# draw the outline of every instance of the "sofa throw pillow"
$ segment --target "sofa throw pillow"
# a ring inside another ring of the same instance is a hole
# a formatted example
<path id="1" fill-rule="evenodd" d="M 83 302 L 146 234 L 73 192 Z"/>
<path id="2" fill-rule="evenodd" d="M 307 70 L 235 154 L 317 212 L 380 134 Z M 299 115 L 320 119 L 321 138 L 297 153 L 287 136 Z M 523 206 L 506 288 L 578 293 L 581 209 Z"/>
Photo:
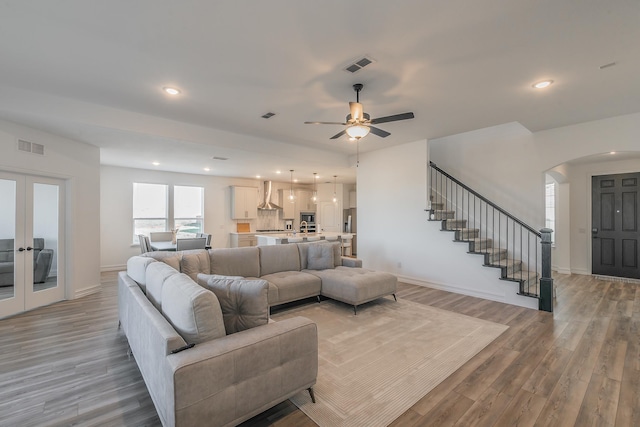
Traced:
<path id="1" fill-rule="evenodd" d="M 334 260 L 334 251 L 332 245 L 323 244 L 319 243 L 319 244 L 310 245 L 307 254 L 307 268 L 311 270 L 317 270 L 332 269 L 335 267 Z"/>
<path id="2" fill-rule="evenodd" d="M 154 252 L 149 252 L 142 255 L 143 256 L 149 257 L 165 263 L 177 270 L 179 273 L 181 270 L 180 264 L 181 260 L 181 255 L 175 252 L 165 251 L 152 251 Z"/>
<path id="3" fill-rule="evenodd" d="M 222 312 L 226 333 L 231 334 L 267 324 L 269 320 L 268 291 L 268 282 L 264 280 L 251 280 L 227 278 L 218 278 L 221 276 L 198 274 L 198 282 L 214 293 L 218 299 Z"/>
<path id="4" fill-rule="evenodd" d="M 187 343 L 197 344 L 226 336 L 222 313 L 216 295 L 210 291 L 202 288 L 184 274 L 175 274 L 166 279 L 162 288 L 162 302 L 161 311 L 164 316 Z"/>

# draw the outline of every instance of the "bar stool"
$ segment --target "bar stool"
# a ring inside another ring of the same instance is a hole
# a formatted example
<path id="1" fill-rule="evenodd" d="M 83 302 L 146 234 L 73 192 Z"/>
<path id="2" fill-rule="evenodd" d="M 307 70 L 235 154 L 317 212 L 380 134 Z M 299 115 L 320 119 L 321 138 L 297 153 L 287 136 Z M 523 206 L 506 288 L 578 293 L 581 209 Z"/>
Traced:
<path id="1" fill-rule="evenodd" d="M 307 239 L 307 242 L 319 241 L 320 240 L 320 236 L 309 236 L 305 239 Z"/>
<path id="2" fill-rule="evenodd" d="M 299 243 L 303 242 L 303 238 L 301 237 L 289 237 L 288 239 L 287 237 L 288 243 Z"/>
<path id="3" fill-rule="evenodd" d="M 338 241 L 339 236 L 337 235 L 332 235 L 330 236 L 326 236 L 325 239 L 327 241 Z"/>
<path id="4" fill-rule="evenodd" d="M 342 251 L 342 255 L 351 257 L 352 255 L 352 242 L 353 236 L 351 235 L 342 235 L 344 236 L 340 236 L 341 240 Z"/>

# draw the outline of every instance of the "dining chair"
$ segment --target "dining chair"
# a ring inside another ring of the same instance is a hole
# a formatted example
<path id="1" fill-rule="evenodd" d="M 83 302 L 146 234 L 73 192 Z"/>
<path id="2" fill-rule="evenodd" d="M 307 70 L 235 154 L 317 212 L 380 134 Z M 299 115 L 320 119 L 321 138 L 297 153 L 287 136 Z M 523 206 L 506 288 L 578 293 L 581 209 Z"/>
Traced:
<path id="1" fill-rule="evenodd" d="M 340 236 L 342 249 L 342 255 L 351 257 L 352 255 L 352 242 L 353 236 L 351 235 L 342 235 L 344 236 Z"/>
<path id="2" fill-rule="evenodd" d="M 206 238 L 206 242 L 205 247 L 206 249 L 210 249 L 211 247 L 211 243 L 212 235 L 207 233 L 197 233 L 196 236 L 198 238 Z"/>
<path id="3" fill-rule="evenodd" d="M 195 238 L 191 238 L 177 239 L 176 244 L 176 250 L 179 251 L 195 249 L 205 249 L 206 243 L 206 238 L 202 237 L 197 237 Z"/>
<path id="4" fill-rule="evenodd" d="M 141 234 L 137 236 L 139 239 L 141 252 L 142 254 L 153 251 L 153 250 L 150 245 L 149 237 L 145 235 Z"/>
<path id="5" fill-rule="evenodd" d="M 154 242 L 167 241 L 171 241 L 173 237 L 173 233 L 170 231 L 165 231 L 161 232 L 150 232 L 149 234 L 150 240 Z"/>

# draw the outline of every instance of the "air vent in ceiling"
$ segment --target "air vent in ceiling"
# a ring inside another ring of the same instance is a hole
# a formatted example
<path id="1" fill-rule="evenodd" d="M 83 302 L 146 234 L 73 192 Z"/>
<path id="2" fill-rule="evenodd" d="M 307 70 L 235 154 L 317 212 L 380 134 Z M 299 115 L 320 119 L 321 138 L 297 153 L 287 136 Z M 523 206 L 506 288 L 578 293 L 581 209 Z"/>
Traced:
<path id="1" fill-rule="evenodd" d="M 216 156 L 213 156 L 212 159 L 217 160 L 225 161 L 230 159 L 229 158 Z"/>
<path id="2" fill-rule="evenodd" d="M 360 59 L 359 59 L 353 63 L 348 65 L 345 69 L 347 71 L 351 73 L 354 73 L 371 64 L 375 61 L 374 60 L 366 56 Z"/>
<path id="3" fill-rule="evenodd" d="M 274 116 L 275 114 L 276 113 L 269 112 L 261 116 L 262 118 L 267 119 L 268 119 Z"/>
<path id="4" fill-rule="evenodd" d="M 44 155 L 44 145 L 30 142 L 25 140 L 18 139 L 18 150 L 20 151 L 27 152 L 40 155 Z"/>

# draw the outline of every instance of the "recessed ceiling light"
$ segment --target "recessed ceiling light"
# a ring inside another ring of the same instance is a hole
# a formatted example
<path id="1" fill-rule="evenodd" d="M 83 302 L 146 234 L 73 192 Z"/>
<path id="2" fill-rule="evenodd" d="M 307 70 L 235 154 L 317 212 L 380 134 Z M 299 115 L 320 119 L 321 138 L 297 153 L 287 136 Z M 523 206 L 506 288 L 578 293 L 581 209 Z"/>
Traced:
<path id="1" fill-rule="evenodd" d="M 259 179 L 262 177 L 260 175 L 256 175 L 256 178 Z"/>
<path id="2" fill-rule="evenodd" d="M 297 183 L 298 181 L 298 179 L 293 179 L 293 182 Z"/>
<path id="3" fill-rule="evenodd" d="M 159 162 L 155 162 L 155 161 L 151 163 L 155 166 L 159 166 L 161 164 Z"/>
<path id="4" fill-rule="evenodd" d="M 614 151 L 610 152 L 609 154 L 613 155 L 617 153 Z"/>
<path id="5" fill-rule="evenodd" d="M 533 84 L 532 87 L 539 89 L 547 88 L 549 86 L 553 83 L 553 80 L 545 80 Z"/>
<path id="6" fill-rule="evenodd" d="M 208 171 L 206 172 L 210 171 L 210 168 L 206 167 L 205 166 L 204 171 Z"/>
<path id="7" fill-rule="evenodd" d="M 177 95 L 181 93 L 181 92 L 179 89 L 171 87 L 163 87 L 163 91 L 168 94 L 173 95 Z"/>
<path id="8" fill-rule="evenodd" d="M 276 174 L 281 174 L 281 172 L 282 171 L 278 170 L 277 169 Z"/>

